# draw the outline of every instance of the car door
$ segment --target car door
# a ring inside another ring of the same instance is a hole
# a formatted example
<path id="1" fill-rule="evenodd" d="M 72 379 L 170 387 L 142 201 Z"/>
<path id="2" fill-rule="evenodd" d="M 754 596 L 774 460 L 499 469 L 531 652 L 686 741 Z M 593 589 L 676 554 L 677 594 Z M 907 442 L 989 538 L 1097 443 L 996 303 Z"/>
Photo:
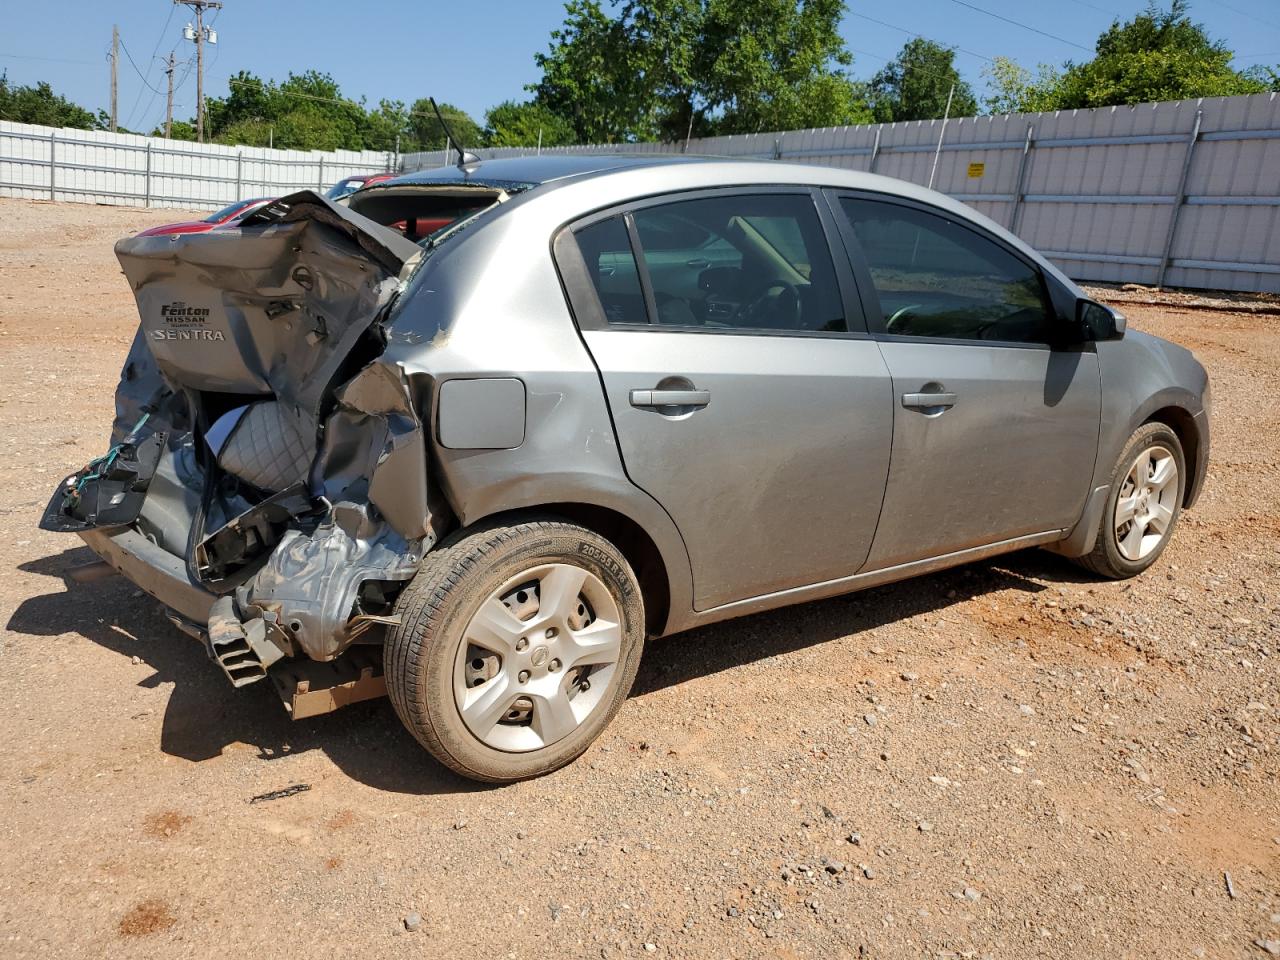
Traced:
<path id="1" fill-rule="evenodd" d="M 890 380 L 878 348 L 867 333 L 850 273 L 836 270 L 829 242 L 837 228 L 819 195 L 805 187 L 708 191 L 658 199 L 604 212 L 561 233 L 555 245 L 558 263 L 586 344 L 599 370 L 628 476 L 671 514 L 689 550 L 697 610 L 854 574 L 864 562 L 872 542 L 887 474 L 892 422 Z M 676 217 L 710 255 L 690 256 L 666 243 L 651 252 L 644 243 Z M 789 245 L 769 241 L 770 235 L 798 238 Z M 621 277 L 635 278 L 628 288 L 620 290 Z"/>
<path id="2" fill-rule="evenodd" d="M 940 209 L 880 195 L 830 192 L 850 249 L 869 324 L 881 348 L 893 383 L 894 421 L 891 466 L 879 528 L 867 562 L 867 571 L 1073 526 L 1082 513 L 1097 452 L 1101 395 L 1097 356 L 1092 344 L 1065 342 L 1066 319 L 1056 315 L 1037 264 L 982 229 Z"/>

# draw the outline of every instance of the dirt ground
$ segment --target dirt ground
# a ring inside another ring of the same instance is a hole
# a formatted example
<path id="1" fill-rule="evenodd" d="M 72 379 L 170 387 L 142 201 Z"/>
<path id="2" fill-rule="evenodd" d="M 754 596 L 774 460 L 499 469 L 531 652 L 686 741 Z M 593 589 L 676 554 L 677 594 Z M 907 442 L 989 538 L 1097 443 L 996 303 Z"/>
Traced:
<path id="1" fill-rule="evenodd" d="M 1280 316 L 1126 304 L 1133 325 L 1192 347 L 1214 377 L 1214 448 L 1207 489 L 1156 569 L 1129 583 L 1098 583 L 1046 552 L 1028 552 L 873 591 L 719 625 L 650 644 L 633 697 L 600 741 L 571 768 L 530 783 L 487 789 L 453 777 L 411 741 L 384 700 L 295 724 L 266 685 L 236 691 L 154 604 L 120 578 L 69 586 L 64 572 L 91 557 L 74 537 L 38 531 L 38 516 L 62 476 L 103 450 L 117 375 L 137 318 L 111 250 L 114 238 L 180 215 L 176 212 L 0 200 L 0 783 L 0 957 L 412 957 L 1266 957 L 1280 946 Z"/>

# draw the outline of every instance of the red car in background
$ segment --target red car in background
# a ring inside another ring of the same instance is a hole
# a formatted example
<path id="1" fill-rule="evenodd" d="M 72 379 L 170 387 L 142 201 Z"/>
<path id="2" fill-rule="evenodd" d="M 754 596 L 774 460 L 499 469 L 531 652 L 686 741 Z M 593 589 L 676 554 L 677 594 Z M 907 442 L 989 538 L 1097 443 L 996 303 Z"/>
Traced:
<path id="1" fill-rule="evenodd" d="M 203 233 L 239 220 L 276 199 L 269 197 L 263 197 L 237 201 L 221 209 L 202 220 L 178 222 L 154 227 L 140 232 L 137 236 L 153 236 L 174 234 Z"/>
<path id="2" fill-rule="evenodd" d="M 401 175 L 397 173 L 385 172 L 379 173 L 354 175 L 344 178 L 333 185 L 324 195 L 328 199 L 334 201 L 342 200 L 358 190 L 370 185 L 388 180 Z"/>

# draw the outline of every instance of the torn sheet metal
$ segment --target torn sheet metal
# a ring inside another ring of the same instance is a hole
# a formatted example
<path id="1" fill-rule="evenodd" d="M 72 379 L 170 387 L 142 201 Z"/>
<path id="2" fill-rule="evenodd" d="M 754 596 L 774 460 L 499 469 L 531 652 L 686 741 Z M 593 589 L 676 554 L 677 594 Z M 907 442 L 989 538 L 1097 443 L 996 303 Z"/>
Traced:
<path id="1" fill-rule="evenodd" d="M 389 610 L 396 586 L 411 577 L 442 526 L 441 509 L 429 491 L 424 423 L 402 369 L 382 357 L 386 342 L 380 321 L 423 251 L 416 244 L 364 217 L 306 190 L 274 202 L 244 220 L 238 230 L 120 240 L 115 249 L 137 300 L 141 323 L 119 384 L 112 449 L 61 486 L 45 518 L 52 528 L 78 530 L 128 525 L 188 569 L 189 581 L 214 594 L 208 628 L 211 652 L 237 685 L 265 678 L 268 667 L 283 655 L 331 661 Z"/>

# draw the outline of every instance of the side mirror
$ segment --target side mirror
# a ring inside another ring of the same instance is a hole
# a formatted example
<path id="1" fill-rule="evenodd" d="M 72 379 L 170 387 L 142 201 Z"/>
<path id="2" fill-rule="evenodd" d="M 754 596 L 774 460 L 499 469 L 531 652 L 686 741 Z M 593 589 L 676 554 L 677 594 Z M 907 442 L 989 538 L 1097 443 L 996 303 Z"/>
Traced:
<path id="1" fill-rule="evenodd" d="M 1094 301 L 1083 298 L 1077 301 L 1076 319 L 1078 327 L 1084 339 L 1095 341 L 1117 340 L 1123 338 L 1127 324 L 1125 316 L 1117 311 Z"/>

